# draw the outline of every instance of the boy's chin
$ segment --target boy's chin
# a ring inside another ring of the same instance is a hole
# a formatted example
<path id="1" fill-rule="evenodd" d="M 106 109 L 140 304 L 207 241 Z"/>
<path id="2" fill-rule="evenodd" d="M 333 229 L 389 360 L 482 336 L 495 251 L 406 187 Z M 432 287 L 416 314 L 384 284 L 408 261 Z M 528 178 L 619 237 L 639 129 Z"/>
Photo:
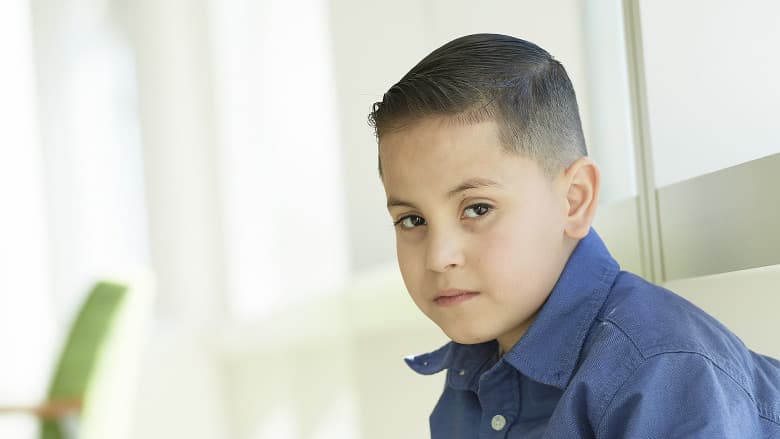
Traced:
<path id="1" fill-rule="evenodd" d="M 472 344 L 478 344 L 490 341 L 495 340 L 495 337 L 487 334 L 469 333 L 465 333 L 462 331 L 452 330 L 448 330 L 444 328 L 441 328 L 447 337 L 454 342 L 461 344 L 467 345 Z"/>

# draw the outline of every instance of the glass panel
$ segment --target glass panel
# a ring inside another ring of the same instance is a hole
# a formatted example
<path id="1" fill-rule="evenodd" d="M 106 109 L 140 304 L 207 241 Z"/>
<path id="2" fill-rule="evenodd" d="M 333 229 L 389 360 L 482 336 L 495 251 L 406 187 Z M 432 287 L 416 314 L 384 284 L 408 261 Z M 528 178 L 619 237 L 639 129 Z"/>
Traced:
<path id="1" fill-rule="evenodd" d="M 780 59 L 775 55 L 780 37 L 777 19 L 780 14 L 780 2 L 754 0 L 739 2 L 696 0 L 683 2 L 671 0 L 653 0 L 640 2 L 652 143 L 656 185 L 663 186 L 775 153 L 780 152 L 780 132 L 775 128 L 780 115 L 780 81 L 776 79 L 780 66 Z"/>

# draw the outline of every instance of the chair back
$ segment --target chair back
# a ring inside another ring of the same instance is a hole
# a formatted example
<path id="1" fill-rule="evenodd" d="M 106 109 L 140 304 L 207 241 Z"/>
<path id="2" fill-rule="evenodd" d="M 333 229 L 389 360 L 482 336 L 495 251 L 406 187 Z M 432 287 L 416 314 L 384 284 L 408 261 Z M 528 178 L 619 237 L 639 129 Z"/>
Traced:
<path id="1" fill-rule="evenodd" d="M 82 400 L 86 394 L 105 340 L 128 289 L 125 285 L 108 282 L 100 282 L 89 293 L 74 320 L 59 358 L 48 392 L 49 400 L 77 398 Z M 55 420 L 43 420 L 41 427 L 41 439 L 63 439 L 67 437 L 62 424 Z"/>

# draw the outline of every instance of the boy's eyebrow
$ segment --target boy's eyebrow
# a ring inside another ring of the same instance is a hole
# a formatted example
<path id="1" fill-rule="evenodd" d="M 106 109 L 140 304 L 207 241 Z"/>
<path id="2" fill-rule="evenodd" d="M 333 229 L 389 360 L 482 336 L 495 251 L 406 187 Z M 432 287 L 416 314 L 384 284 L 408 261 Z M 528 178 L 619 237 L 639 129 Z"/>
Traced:
<path id="1" fill-rule="evenodd" d="M 387 208 L 398 206 L 400 206 L 409 207 L 413 209 L 417 209 L 417 208 L 413 203 L 395 198 L 391 196 L 392 197 L 388 197 L 387 206 Z"/>
<path id="2" fill-rule="evenodd" d="M 494 181 L 484 178 L 476 177 L 467 180 L 451 189 L 447 193 L 447 197 L 451 198 L 461 192 L 466 190 L 484 187 L 493 187 L 500 186 L 500 184 Z M 396 197 L 389 196 L 387 203 L 387 207 L 403 206 L 418 209 L 413 203 L 395 198 Z"/>
<path id="3" fill-rule="evenodd" d="M 455 187 L 448 191 L 447 196 L 449 199 L 461 192 L 466 190 L 484 187 L 490 187 L 501 186 L 496 182 L 486 178 L 475 177 L 467 180 Z"/>

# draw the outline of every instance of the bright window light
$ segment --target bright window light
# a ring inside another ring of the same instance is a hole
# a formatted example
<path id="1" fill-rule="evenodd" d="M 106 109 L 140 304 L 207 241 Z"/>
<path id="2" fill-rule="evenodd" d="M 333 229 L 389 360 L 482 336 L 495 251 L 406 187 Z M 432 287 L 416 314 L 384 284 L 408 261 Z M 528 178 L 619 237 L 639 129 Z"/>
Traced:
<path id="1" fill-rule="evenodd" d="M 0 77 L 0 187 L 0 348 L 8 361 L 0 362 L 0 405 L 16 405 L 37 402 L 44 394 L 54 352 L 53 339 L 54 330 L 49 282 L 43 182 L 43 168 L 36 130 L 33 54 L 28 3 L 22 1 L 0 2 L 0 58 L 3 72 Z M 0 419 L 0 437 L 33 437 L 38 428 L 35 420 L 25 416 L 7 416 Z"/>
<path id="2" fill-rule="evenodd" d="M 299 0 L 280 2 L 258 2 L 246 0 L 212 2 L 214 22 L 214 59 L 219 119 L 227 251 L 226 255 L 231 314 L 238 319 L 253 319 L 288 305 L 332 290 L 344 280 L 347 271 L 340 147 L 337 132 L 336 105 L 325 1 Z"/>

